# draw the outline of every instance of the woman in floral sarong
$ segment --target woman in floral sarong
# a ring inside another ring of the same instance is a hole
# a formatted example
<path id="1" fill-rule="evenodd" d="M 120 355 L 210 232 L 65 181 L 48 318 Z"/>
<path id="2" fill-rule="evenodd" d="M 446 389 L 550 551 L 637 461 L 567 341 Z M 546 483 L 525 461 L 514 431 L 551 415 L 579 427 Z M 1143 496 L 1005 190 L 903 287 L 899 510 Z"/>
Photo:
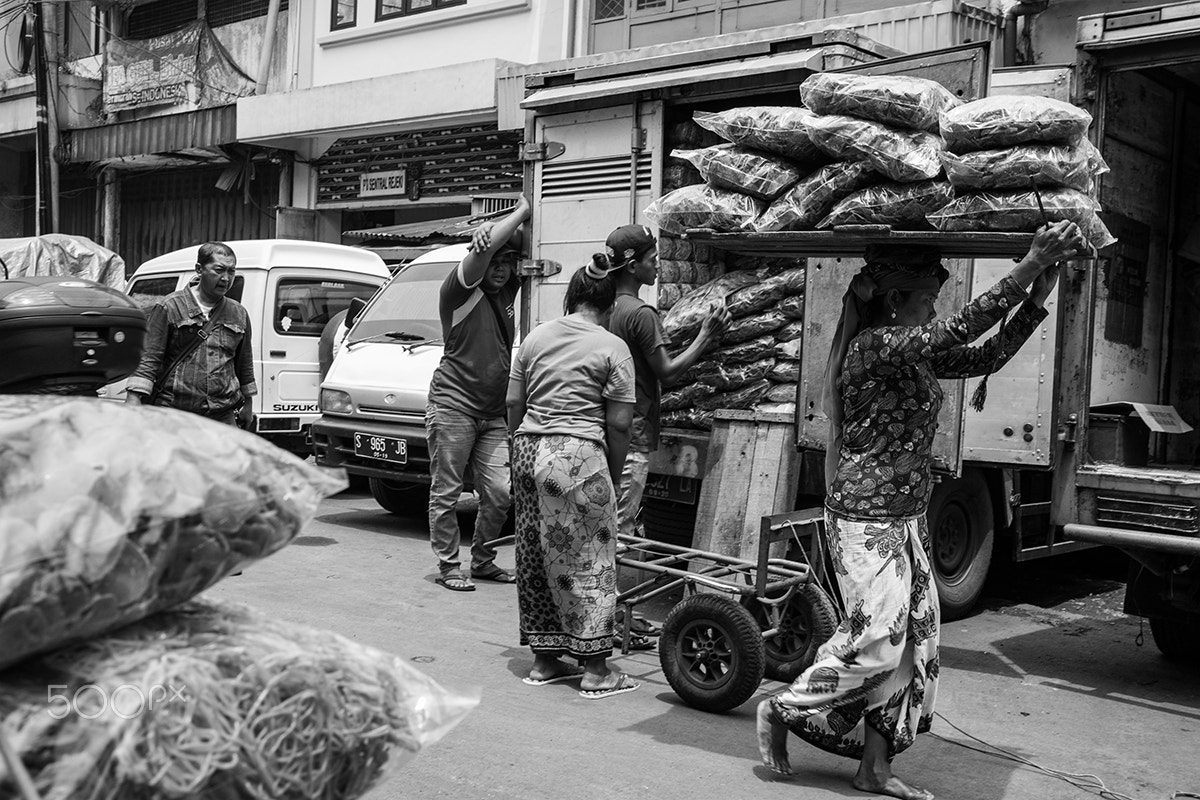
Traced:
<path id="1" fill-rule="evenodd" d="M 1042 228 L 1035 236 L 1031 249 L 1006 277 L 950 318 L 935 322 L 934 302 L 948 274 L 934 251 L 889 249 L 867 250 L 866 264 L 850 284 L 828 363 L 823 404 L 830 419 L 830 440 L 827 452 L 826 538 L 847 615 L 836 633 L 821 647 L 813 664 L 785 691 L 759 704 L 758 733 L 762 762 L 775 772 L 791 774 L 786 745 L 788 731 L 824 750 L 860 760 L 852 785 L 858 790 L 913 800 L 928 800 L 933 794 L 906 784 L 891 772 L 891 761 L 930 726 L 938 682 L 939 609 L 929 558 L 929 534 L 925 517 L 931 486 L 931 451 L 943 394 L 937 379 L 987 375 L 1009 360 L 1046 315 L 1043 305 L 1058 277 L 1057 262 L 1085 249 L 1077 226 L 1065 221 Z M 980 347 L 966 346 L 1000 321 L 1000 332 Z M 986 390 L 982 385 L 973 402 L 980 408 Z"/>
<path id="2" fill-rule="evenodd" d="M 625 343 L 602 326 L 615 300 L 616 286 L 605 272 L 588 266 L 571 278 L 566 295 L 566 316 L 539 325 L 526 337 L 513 361 L 507 397 L 516 519 L 516 566 L 521 644 L 530 646 L 535 660 L 525 683 L 537 685 L 580 677 L 581 695 L 592 700 L 634 690 L 639 684 L 624 674 L 610 669 L 606 659 L 612 654 L 616 597 L 616 492 L 628 447 L 635 391 L 633 361 Z M 566 655 L 585 665 L 581 674 L 560 659 Z"/>

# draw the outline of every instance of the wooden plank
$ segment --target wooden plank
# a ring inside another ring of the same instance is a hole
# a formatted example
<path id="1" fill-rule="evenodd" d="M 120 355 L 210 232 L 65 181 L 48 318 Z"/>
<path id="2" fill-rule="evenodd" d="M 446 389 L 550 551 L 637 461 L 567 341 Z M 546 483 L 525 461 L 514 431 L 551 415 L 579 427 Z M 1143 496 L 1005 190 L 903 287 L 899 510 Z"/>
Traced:
<path id="1" fill-rule="evenodd" d="M 702 229 L 689 229 L 684 238 L 695 243 L 703 243 L 722 250 L 740 254 L 779 257 L 844 256 L 861 258 L 867 245 L 921 245 L 939 248 L 944 257 L 1019 257 L 1026 254 L 1032 242 L 1033 233 L 975 232 L 901 231 L 866 226 L 859 228 L 840 228 L 836 230 L 759 233 L 755 232 L 731 233 Z"/>
<path id="2" fill-rule="evenodd" d="M 716 421 L 713 428 L 708 467 L 704 475 L 693 540 L 694 546 L 698 549 L 736 556 L 741 551 L 742 524 L 749 492 L 749 467 L 753 460 L 756 432 L 753 425 Z"/>
<path id="3" fill-rule="evenodd" d="M 755 451 L 748 480 L 749 490 L 744 512 L 739 556 L 756 560 L 759 549 L 761 532 L 761 518 L 793 510 L 799 473 L 800 455 L 794 444 L 795 424 L 775 422 L 758 422 L 753 425 L 755 429 Z M 788 545 L 785 541 L 774 544 L 772 556 L 782 557 Z"/>

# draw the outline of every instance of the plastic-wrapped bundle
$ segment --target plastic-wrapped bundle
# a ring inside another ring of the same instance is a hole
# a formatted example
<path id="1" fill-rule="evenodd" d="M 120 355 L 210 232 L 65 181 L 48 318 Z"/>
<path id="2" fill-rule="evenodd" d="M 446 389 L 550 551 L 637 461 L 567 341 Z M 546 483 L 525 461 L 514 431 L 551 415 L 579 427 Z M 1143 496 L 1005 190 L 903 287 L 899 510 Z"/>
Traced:
<path id="1" fill-rule="evenodd" d="M 736 390 L 714 395 L 700 399 L 696 405 L 703 410 L 732 409 L 748 409 L 755 403 L 762 399 L 770 388 L 770 382 L 765 379 L 761 379 Z"/>
<path id="2" fill-rule="evenodd" d="M 1056 188 L 1041 192 L 1041 204 L 1045 211 L 1045 219 L 1039 206 L 1037 197 L 1033 191 L 992 192 L 967 195 L 956 199 L 941 209 L 928 215 L 929 221 L 942 231 L 987 231 L 1034 232 L 1046 222 L 1070 220 L 1079 226 L 1083 235 L 1094 248 L 1099 249 L 1108 246 L 1116 241 L 1098 216 L 1099 206 L 1091 197 L 1074 189 Z"/>
<path id="3" fill-rule="evenodd" d="M 673 308 L 680 299 L 683 293 L 682 288 L 676 284 L 667 283 L 658 285 L 658 301 L 657 306 L 660 310 L 667 311 Z"/>
<path id="4" fill-rule="evenodd" d="M 663 412 L 679 410 L 694 407 L 699 398 L 712 392 L 712 386 L 699 382 L 694 382 L 680 388 L 664 393 L 660 401 L 660 408 Z"/>
<path id="5" fill-rule="evenodd" d="M 190 599 L 226 575 L 287 545 L 316 511 L 320 499 L 345 487 L 345 476 L 313 467 L 253 434 L 185 412 L 155 407 L 135 407 L 97 399 L 17 395 L 0 397 L 0 644 L 0 669 L 29 656 L 91 637 Z"/>
<path id="6" fill-rule="evenodd" d="M 663 413 L 661 417 L 662 426 L 670 428 L 690 428 L 710 431 L 713 426 L 713 411 L 694 408 Z"/>
<path id="7" fill-rule="evenodd" d="M 803 337 L 799 338 L 778 342 L 774 349 L 774 353 L 777 358 L 791 360 L 799 360 L 801 357 L 801 353 L 803 345 Z"/>
<path id="8" fill-rule="evenodd" d="M 751 229 L 753 222 L 766 207 L 762 201 L 748 195 L 702 184 L 681 188 L 664 195 L 651 203 L 643 212 L 646 217 L 668 233 L 682 234 L 692 228 L 706 228 L 721 232 L 734 232 Z"/>
<path id="9" fill-rule="evenodd" d="M 0 687 L 0 714 L 13 746 L 43 800 L 138 800 L 152 798 L 275 798 L 279 800 L 345 799 L 361 797 L 427 746 L 446 735 L 478 702 L 478 696 L 451 693 L 404 661 L 326 631 L 280 622 L 236 605 L 194 601 L 77 646 L 37 658 L 4 674 Z M 0 759 L 0 797 L 18 797 L 15 780 Z"/>
<path id="10" fill-rule="evenodd" d="M 728 141 L 749 148 L 783 156 L 794 161 L 809 162 L 820 159 L 821 155 L 809 136 L 808 121 L 815 116 L 809 109 L 798 107 L 776 106 L 735 107 L 724 112 L 694 112 L 693 119 L 698 125 L 716 133 Z"/>
<path id="11" fill-rule="evenodd" d="M 778 341 L 791 341 L 800 338 L 804 335 L 804 324 L 803 320 L 796 320 L 787 324 L 775 331 L 774 338 Z"/>
<path id="12" fill-rule="evenodd" d="M 715 308 L 725 304 L 726 296 L 740 288 L 754 283 L 757 279 L 753 272 L 736 271 L 728 273 L 686 293 L 670 309 L 664 316 L 662 320 L 664 330 L 667 336 L 672 342 L 679 343 L 691 341 L 698 332 L 703 321 Z"/>
<path id="13" fill-rule="evenodd" d="M 803 266 L 786 270 L 772 278 L 782 283 L 784 287 L 785 296 L 795 296 L 804 294 L 806 285 L 806 270 Z"/>
<path id="14" fill-rule="evenodd" d="M 785 325 L 788 321 L 779 311 L 771 310 L 733 320 L 721 338 L 722 345 L 738 344 L 772 332 Z"/>
<path id="15" fill-rule="evenodd" d="M 839 201 L 827 217 L 817 224 L 820 229 L 841 225 L 864 224 L 888 225 L 896 229 L 928 229 L 927 214 L 944 206 L 954 198 L 952 186 L 944 180 L 930 180 L 913 183 L 887 183 L 864 189 Z"/>
<path id="16" fill-rule="evenodd" d="M 753 226 L 756 231 L 765 232 L 812 229 L 840 199 L 881 179 L 869 163 L 864 161 L 833 163 L 818 169 L 772 203 L 755 221 Z"/>
<path id="17" fill-rule="evenodd" d="M 794 384 L 799 382 L 800 374 L 800 361 L 796 360 L 779 359 L 767 376 L 771 382 L 783 384 Z"/>
<path id="18" fill-rule="evenodd" d="M 730 294 L 727 299 L 726 306 L 730 314 L 735 320 L 755 313 L 773 305 L 784 296 L 785 288 L 785 282 L 770 278 L 761 282 L 744 287 Z"/>
<path id="19" fill-rule="evenodd" d="M 847 115 L 874 121 L 901 128 L 938 132 L 940 113 L 961 104 L 961 100 L 942 85 L 934 81 L 915 77 L 864 75 L 846 73 L 818 73 L 808 77 L 800 86 L 801 100 L 807 108 L 820 115 Z"/>
<path id="20" fill-rule="evenodd" d="M 785 298 L 777 305 L 777 309 L 789 320 L 803 320 L 805 309 L 805 299 L 803 295 L 795 295 Z"/>
<path id="21" fill-rule="evenodd" d="M 773 200 L 801 179 L 802 173 L 794 166 L 772 157 L 733 144 L 725 144 L 696 150 L 673 150 L 671 156 L 692 162 L 707 182 L 715 186 L 755 196 L 768 202 Z"/>
<path id="22" fill-rule="evenodd" d="M 766 401 L 781 403 L 794 402 L 798 396 L 798 383 L 774 383 L 769 390 L 765 398 Z"/>
<path id="23" fill-rule="evenodd" d="M 932 179 L 938 176 L 942 170 L 939 154 L 943 148 L 941 139 L 937 135 L 923 131 L 902 130 L 879 123 L 842 115 L 814 116 L 809 123 L 812 139 L 822 150 L 837 160 L 866 161 L 878 172 L 895 181 L 908 182 Z"/>
<path id="24" fill-rule="evenodd" d="M 739 365 L 726 365 L 716 364 L 714 370 L 705 374 L 700 378 L 701 386 L 707 387 L 709 391 L 695 394 L 693 405 L 699 405 L 705 396 L 713 391 L 720 392 L 726 392 L 738 389 L 766 377 L 775 364 L 774 358 L 767 358 L 749 364 Z"/>
<path id="25" fill-rule="evenodd" d="M 716 350 L 708 357 L 714 362 L 725 365 L 750 363 L 772 356 L 776 340 L 772 335 L 764 335 L 752 340 Z"/>
<path id="26" fill-rule="evenodd" d="M 1043 188 L 1059 186 L 1090 192 L 1094 185 L 1094 177 L 1110 170 L 1098 149 L 1086 138 L 1077 145 L 1047 144 L 1016 145 L 1008 148 L 982 150 L 959 154 L 946 151 L 940 155 L 950 184 L 961 191 L 1026 188 L 1033 184 Z"/>
<path id="27" fill-rule="evenodd" d="M 958 153 L 988 149 L 1002 148 L 1025 143 L 1042 142 L 1077 144 L 1085 135 L 1093 119 L 1089 113 L 1067 102 L 1045 97 L 1020 95 L 994 95 L 966 103 L 943 113 L 940 122 L 940 130 L 946 149 Z"/>

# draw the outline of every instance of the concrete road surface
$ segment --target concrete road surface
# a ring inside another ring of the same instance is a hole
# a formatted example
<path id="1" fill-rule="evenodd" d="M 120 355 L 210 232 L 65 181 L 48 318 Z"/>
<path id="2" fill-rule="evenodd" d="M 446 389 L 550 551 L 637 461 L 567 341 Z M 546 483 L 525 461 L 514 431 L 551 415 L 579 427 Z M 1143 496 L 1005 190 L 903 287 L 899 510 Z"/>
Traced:
<path id="1" fill-rule="evenodd" d="M 765 681 L 760 695 L 731 713 L 716 716 L 694 710 L 680 702 L 663 677 L 656 652 L 618 656 L 614 663 L 643 682 L 639 691 L 597 701 L 581 699 L 572 683 L 531 688 L 520 681 L 531 665 L 531 653 L 518 645 L 515 586 L 480 582 L 475 593 L 452 593 L 434 584 L 434 563 L 421 515 L 403 519 L 381 511 L 367 495 L 347 493 L 328 499 L 294 545 L 212 588 L 208 595 L 245 602 L 283 619 L 331 629 L 357 641 L 400 655 L 449 688 L 480 688 L 483 701 L 459 726 L 368 795 L 370 800 L 544 798 L 755 800 L 871 797 L 849 786 L 855 763 L 813 749 L 793 737 L 791 762 L 802 771 L 794 780 L 773 780 L 759 765 L 754 734 L 754 704 L 782 685 Z M 1033 767 L 1095 776 L 1120 799 L 1167 800 L 1177 792 L 1200 794 L 1200 671 L 1165 662 L 1149 640 L 1138 647 L 1139 623 L 1120 614 L 1120 584 L 1070 573 L 1050 561 L 1016 567 L 991 594 L 980 613 L 942 628 L 942 672 L 934 734 L 924 736 L 896 761 L 896 773 L 948 800 L 1074 800 L 1094 795 Z M 511 568 L 514 552 L 506 547 L 498 562 Z M 666 607 L 654 607 L 646 615 L 661 622 Z"/>

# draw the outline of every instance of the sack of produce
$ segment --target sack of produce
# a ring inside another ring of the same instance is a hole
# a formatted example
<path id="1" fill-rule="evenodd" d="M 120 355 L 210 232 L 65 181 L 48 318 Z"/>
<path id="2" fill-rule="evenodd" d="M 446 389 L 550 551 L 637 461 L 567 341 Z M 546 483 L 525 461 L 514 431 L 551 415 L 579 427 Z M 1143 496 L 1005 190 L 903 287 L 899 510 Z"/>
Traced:
<path id="1" fill-rule="evenodd" d="M 728 141 L 749 148 L 775 154 L 799 162 L 811 162 L 822 158 L 810 137 L 807 122 L 815 116 L 810 110 L 799 107 L 774 106 L 735 107 L 723 112 L 694 112 L 693 119 L 698 125 L 719 135 Z"/>
<path id="2" fill-rule="evenodd" d="M 706 181 L 714 186 L 752 195 L 769 202 L 800 180 L 802 173 L 794 166 L 779 159 L 732 144 L 724 144 L 696 150 L 673 150 L 672 157 L 684 159 L 694 164 Z"/>
<path id="3" fill-rule="evenodd" d="M 719 409 L 748 409 L 764 397 L 770 387 L 770 382 L 765 379 L 761 379 L 736 390 L 713 395 L 700 399 L 697 404 L 699 409 L 713 411 Z"/>
<path id="4" fill-rule="evenodd" d="M 272 554 L 291 541 L 316 510 L 320 499 L 345 487 L 344 475 L 322 471 L 255 435 L 190 413 L 155 407 L 137 407 L 96 399 L 26 395 L 0 397 L 0 670 L 31 655 L 94 636 L 185 601 L 246 564 Z"/>
<path id="5" fill-rule="evenodd" d="M 798 383 L 800 375 L 800 360 L 793 360 L 779 359 L 767 376 L 771 382 L 784 384 L 789 383 Z"/>
<path id="6" fill-rule="evenodd" d="M 662 324 L 667 337 L 674 343 L 690 342 L 698 332 L 703 321 L 715 308 L 725 304 L 727 296 L 738 289 L 756 282 L 757 278 L 753 272 L 745 271 L 734 271 L 721 276 L 684 294 L 663 317 Z"/>
<path id="7" fill-rule="evenodd" d="M 0 684 L 0 715 L 10 741 L 43 800 L 128 800 L 132 798 L 273 798 L 277 800 L 361 797 L 422 750 L 448 733 L 478 702 L 478 697 L 450 692 L 402 660 L 328 632 L 276 620 L 234 604 L 193 601 L 101 637 L 36 658 L 5 673 Z M 18 797 L 15 780 L 0 759 L 0 797 Z"/>
<path id="8" fill-rule="evenodd" d="M 798 395 L 798 383 L 773 383 L 765 397 L 765 401 L 781 403 L 795 402 Z"/>
<path id="9" fill-rule="evenodd" d="M 1018 145 L 1007 148 L 982 150 L 958 154 L 945 151 L 940 156 L 950 183 L 960 191 L 1026 188 L 1035 185 L 1043 189 L 1059 186 L 1091 193 L 1094 186 L 1094 177 L 1110 170 L 1097 148 L 1086 138 L 1077 145 L 1051 144 L 1034 144 Z"/>
<path id="10" fill-rule="evenodd" d="M 801 357 L 801 353 L 803 345 L 803 338 L 801 337 L 785 341 L 781 341 L 777 343 L 774 349 L 774 353 L 777 358 L 789 360 L 799 360 Z"/>
<path id="11" fill-rule="evenodd" d="M 670 428 L 685 428 L 711 431 L 713 426 L 713 411 L 691 408 L 678 411 L 669 412 L 662 414 L 661 419 L 663 427 Z"/>
<path id="12" fill-rule="evenodd" d="M 734 319 L 720 339 L 723 346 L 745 342 L 765 334 L 769 334 L 780 328 L 789 321 L 779 311 L 771 310 Z"/>
<path id="13" fill-rule="evenodd" d="M 774 358 L 767 358 L 750 364 L 738 365 L 715 364 L 714 370 L 702 374 L 700 386 L 706 387 L 707 391 L 695 394 L 692 405 L 699 405 L 703 398 L 714 393 L 725 392 L 741 388 L 766 377 L 775 364 Z"/>
<path id="14" fill-rule="evenodd" d="M 941 209 L 926 216 L 941 231 L 987 231 L 1034 232 L 1046 222 L 1075 221 L 1087 241 L 1098 250 L 1117 241 L 1098 216 L 1099 206 L 1091 197 L 1077 190 L 1058 187 L 1041 192 L 1041 209 L 1034 191 L 986 192 L 959 197 Z"/>
<path id="15" fill-rule="evenodd" d="M 805 106 L 820 115 L 847 115 L 907 129 L 938 131 L 940 114 L 944 111 L 961 105 L 961 100 L 941 84 L 931 80 L 912 77 L 861 75 L 846 73 L 818 73 L 810 76 L 800 85 L 801 99 Z"/>
<path id="16" fill-rule="evenodd" d="M 969 102 L 944 112 L 940 121 L 940 130 L 946 149 L 956 153 L 999 148 L 1034 142 L 1077 144 L 1085 135 L 1093 119 L 1088 112 L 1069 103 L 1048 97 L 1017 95 L 994 95 Z"/>
<path id="17" fill-rule="evenodd" d="M 839 201 L 827 217 L 818 223 L 817 228 L 827 228 L 843 225 L 887 225 L 899 230 L 927 230 L 930 226 L 926 219 L 927 214 L 944 206 L 955 197 L 950 184 L 943 180 L 930 180 L 911 183 L 899 183 L 891 182 L 863 189 Z"/>
<path id="18" fill-rule="evenodd" d="M 805 308 L 805 297 L 801 294 L 784 298 L 776 307 L 784 316 L 790 320 L 803 320 Z"/>
<path id="19" fill-rule="evenodd" d="M 660 402 L 660 408 L 662 412 L 679 410 L 694 407 L 699 398 L 712 392 L 712 387 L 700 382 L 693 382 L 678 389 L 666 392 L 662 396 Z"/>
<path id="20" fill-rule="evenodd" d="M 838 162 L 824 166 L 804 179 L 773 202 L 753 223 L 754 231 L 767 232 L 812 229 L 839 200 L 866 186 L 879 181 L 882 177 L 865 161 Z"/>
<path id="21" fill-rule="evenodd" d="M 762 201 L 748 195 L 703 184 L 677 189 L 653 201 L 644 211 L 645 216 L 665 231 L 680 235 L 693 228 L 705 228 L 720 232 L 733 232 L 750 229 L 753 222 L 766 207 Z"/>
<path id="22" fill-rule="evenodd" d="M 923 131 L 902 130 L 879 123 L 842 115 L 813 116 L 809 123 L 813 142 L 835 160 L 866 161 L 876 171 L 895 181 L 908 182 L 932 179 L 941 173 L 942 168 L 939 156 L 942 149 L 942 141 L 937 135 Z"/>
<path id="23" fill-rule="evenodd" d="M 777 340 L 768 334 L 749 341 L 729 346 L 724 346 L 712 353 L 709 357 L 713 362 L 722 364 L 726 366 L 740 364 L 745 364 L 771 357 Z"/>
<path id="24" fill-rule="evenodd" d="M 804 334 L 804 321 L 801 319 L 786 324 L 774 332 L 774 338 L 778 341 L 791 341 L 797 339 L 802 338 Z"/>
<path id="25" fill-rule="evenodd" d="M 726 304 L 729 313 L 735 320 L 750 315 L 774 305 L 783 297 L 786 289 L 785 282 L 769 277 L 767 280 L 741 288 L 729 295 Z"/>

